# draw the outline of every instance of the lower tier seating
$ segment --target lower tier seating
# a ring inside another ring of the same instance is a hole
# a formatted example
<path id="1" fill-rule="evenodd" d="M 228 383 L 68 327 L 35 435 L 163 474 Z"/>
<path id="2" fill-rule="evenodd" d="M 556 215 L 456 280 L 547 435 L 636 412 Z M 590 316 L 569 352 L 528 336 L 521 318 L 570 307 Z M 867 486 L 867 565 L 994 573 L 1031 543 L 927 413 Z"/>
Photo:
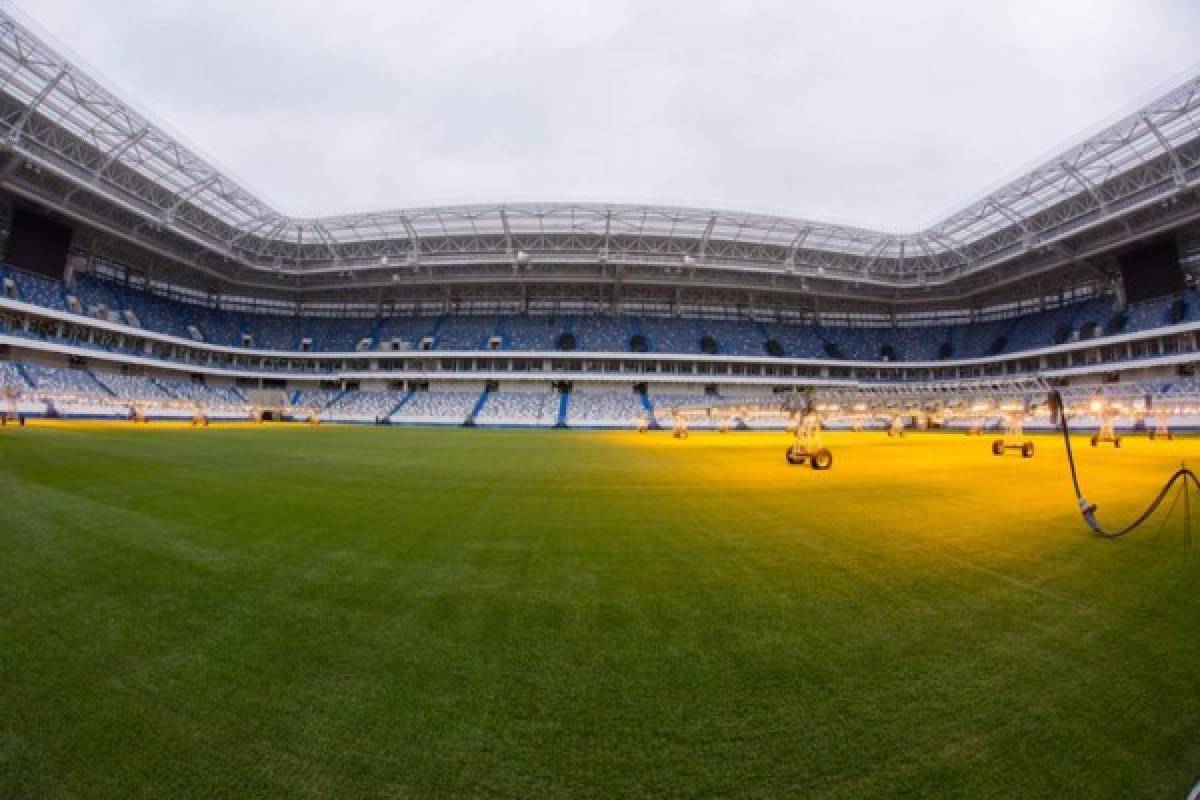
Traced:
<path id="1" fill-rule="evenodd" d="M 598 391 L 581 389 L 573 392 L 568 407 L 567 424 L 571 426 L 584 427 L 634 427 L 646 414 L 641 398 L 629 389 L 619 390 L 604 390 Z"/>

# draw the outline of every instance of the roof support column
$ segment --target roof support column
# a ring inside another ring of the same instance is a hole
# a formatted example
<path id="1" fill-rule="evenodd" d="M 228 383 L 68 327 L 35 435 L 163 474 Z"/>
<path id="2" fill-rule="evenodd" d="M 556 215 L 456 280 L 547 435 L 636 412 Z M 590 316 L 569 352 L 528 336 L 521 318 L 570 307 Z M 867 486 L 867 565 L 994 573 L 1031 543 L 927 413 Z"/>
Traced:
<path id="1" fill-rule="evenodd" d="M 1109 214 L 1108 204 L 1102 197 L 1097 189 L 1077 168 L 1065 161 L 1059 161 L 1060 165 L 1076 182 L 1080 184 L 1093 199 L 1105 214 Z"/>
<path id="2" fill-rule="evenodd" d="M 54 76 L 48 81 L 25 109 L 18 120 L 10 130 L 8 136 L 9 141 L 14 145 L 18 144 L 23 135 L 26 125 L 40 106 L 59 84 L 70 72 L 70 66 L 64 63 Z"/>
<path id="3" fill-rule="evenodd" d="M 500 206 L 499 213 L 505 242 L 506 254 L 512 262 L 515 273 L 518 266 L 506 210 L 505 206 Z"/>
<path id="4" fill-rule="evenodd" d="M 812 229 L 811 227 L 806 227 L 797 232 L 789 246 L 787 260 L 787 265 L 794 269 L 796 266 L 796 259 L 799 250 L 803 245 L 805 241 Z"/>
<path id="5" fill-rule="evenodd" d="M 1176 187 L 1182 187 L 1186 185 L 1186 172 L 1180 159 L 1175 149 L 1168 141 L 1157 126 L 1153 122 L 1148 113 L 1143 111 L 1138 115 L 1172 162 L 1172 176 Z"/>
<path id="6" fill-rule="evenodd" d="M 714 213 L 709 219 L 697 247 L 696 252 L 697 258 L 702 260 L 705 257 L 708 244 L 717 221 L 717 215 Z"/>
<path id="7" fill-rule="evenodd" d="M 420 239 L 414 227 L 406 214 L 400 214 L 400 220 L 406 231 L 409 237 L 411 245 L 411 250 L 410 261 L 415 270 L 419 268 L 420 264 Z"/>

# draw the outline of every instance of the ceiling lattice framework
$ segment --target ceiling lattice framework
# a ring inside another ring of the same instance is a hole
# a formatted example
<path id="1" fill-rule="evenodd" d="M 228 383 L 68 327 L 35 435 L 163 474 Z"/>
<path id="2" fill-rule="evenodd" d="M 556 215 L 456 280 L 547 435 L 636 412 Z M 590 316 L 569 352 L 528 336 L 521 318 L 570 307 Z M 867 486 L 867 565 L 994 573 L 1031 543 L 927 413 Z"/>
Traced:
<path id="1" fill-rule="evenodd" d="M 5 153 L 0 178 L 7 187 L 227 281 L 251 286 L 271 278 L 297 288 L 322 289 L 401 276 L 451 277 L 476 270 L 482 278 L 539 264 L 604 278 L 647 270 L 673 281 L 717 272 L 735 284 L 739 273 L 848 284 L 895 292 L 1005 280 L 1004 273 L 1034 258 L 1067 264 L 1088 250 L 1089 236 L 1144 235 L 1134 220 L 1155 204 L 1173 210 L 1183 223 L 1200 216 L 1195 190 L 1200 177 L 1200 75 L 1188 80 L 1142 108 L 925 229 L 902 234 L 787 217 L 717 210 L 627 204 L 537 203 L 444 206 L 310 218 L 293 217 L 280 212 L 143 115 L 5 11 L 0 11 L 0 129 Z"/>

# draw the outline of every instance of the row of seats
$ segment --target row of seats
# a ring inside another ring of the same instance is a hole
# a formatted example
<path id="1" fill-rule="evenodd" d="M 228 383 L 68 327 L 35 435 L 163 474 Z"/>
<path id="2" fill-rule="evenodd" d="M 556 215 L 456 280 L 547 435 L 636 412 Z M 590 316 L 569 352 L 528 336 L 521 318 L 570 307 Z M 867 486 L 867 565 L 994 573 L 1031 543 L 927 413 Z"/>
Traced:
<path id="1" fill-rule="evenodd" d="M 647 397 L 620 386 L 582 388 L 565 395 L 545 385 L 504 389 L 462 388 L 413 391 L 312 389 L 294 391 L 288 398 L 293 414 L 302 418 L 315 412 L 324 421 L 462 425 L 520 425 L 548 427 L 564 422 L 569 427 L 633 427 L 649 421 L 667 429 L 673 425 L 677 410 L 737 406 L 743 403 L 770 403 L 774 395 L 754 387 L 732 387 L 720 395 L 685 388 L 656 390 Z M 52 410 L 64 415 L 123 417 L 140 410 L 152 416 L 187 419 L 200 407 L 211 416 L 245 419 L 252 412 L 248 396 L 235 386 L 211 386 L 186 380 L 53 367 L 38 364 L 1 361 L 0 368 L 0 412 L 16 408 L 22 413 L 40 414 Z M 1074 404 L 1086 402 L 1096 393 L 1125 403 L 1151 396 L 1154 409 L 1165 409 L 1200 395 L 1200 379 L 1182 378 L 1143 384 L 1111 384 L 1068 387 L 1064 390 Z M 790 421 L 787 413 L 755 412 L 735 423 L 749 428 L 780 427 Z M 721 416 L 689 415 L 688 427 L 713 427 Z M 1079 417 L 1078 424 L 1088 427 L 1089 418 Z"/>
<path id="2" fill-rule="evenodd" d="M 483 425 L 491 424 L 530 425 L 548 426 L 556 423 L 557 413 L 557 393 L 550 390 L 540 391 L 498 391 L 489 393 L 485 403 L 475 417 L 476 424 Z"/>
<path id="3" fill-rule="evenodd" d="M 323 416 L 329 419 L 338 419 L 356 421 L 372 421 L 388 417 L 404 398 L 406 393 L 397 391 L 377 391 L 363 390 L 342 393 L 332 404 L 325 408 Z"/>
<path id="4" fill-rule="evenodd" d="M 33 388 L 21 373 L 17 365 L 11 362 L 0 361 L 0 394 L 6 395 L 11 394 L 24 393 L 28 390 Z"/>
<path id="5" fill-rule="evenodd" d="M 16 298 L 29 303 L 61 311 L 67 311 L 65 291 L 61 283 L 52 279 L 32 273 L 16 270 L 4 269 L 0 271 L 0 276 L 11 279 L 16 293 Z"/>
<path id="6" fill-rule="evenodd" d="M 100 372 L 95 372 L 93 377 L 109 392 L 114 396 L 137 402 L 168 403 L 178 400 L 167 389 L 152 378 Z"/>
<path id="7" fill-rule="evenodd" d="M 628 390 L 589 391 L 580 390 L 572 393 L 567 410 L 567 422 L 568 426 L 625 427 L 633 425 L 645 417 L 646 411 L 641 397 Z"/>
<path id="8" fill-rule="evenodd" d="M 414 394 L 390 419 L 395 422 L 448 424 L 463 424 L 481 397 L 479 392 L 461 391 L 421 391 Z"/>
<path id="9" fill-rule="evenodd" d="M 682 407 L 689 407 L 719 404 L 724 401 L 717 395 L 680 392 L 678 393 L 654 393 L 649 398 L 652 406 L 654 418 L 660 426 L 669 427 L 674 423 L 674 411 Z"/>
<path id="10" fill-rule="evenodd" d="M 205 408 L 243 408 L 249 405 L 249 399 L 241 390 L 233 386 L 209 385 L 190 381 L 178 380 L 156 379 L 170 394 L 178 400 Z"/>
<path id="11" fill-rule="evenodd" d="M 1108 299 L 1094 299 L 1020 317 L 956 326 L 886 327 L 847 327 L 681 318 L 589 316 L 445 316 L 366 318 L 297 317 L 224 311 L 155 295 L 88 274 L 77 275 L 70 290 L 52 279 L 0 265 L 0 274 L 10 281 L 17 299 L 62 311 L 70 311 L 68 298 L 77 299 L 82 313 L 136 323 L 148 329 L 222 345 L 289 351 L 347 352 L 355 350 L 365 339 L 375 348 L 454 350 L 484 350 L 496 346 L 503 350 L 636 352 L 849 359 L 867 361 L 928 361 L 1013 353 L 1111 333 L 1142 331 L 1173 323 L 1200 320 L 1200 294 L 1195 292 L 1138 303 L 1115 315 Z"/>
<path id="12" fill-rule="evenodd" d="M 292 393 L 289 400 L 293 407 L 321 411 L 330 406 L 343 392 L 339 390 L 330 390 L 315 389 L 311 390 L 298 390 Z"/>
<path id="13" fill-rule="evenodd" d="M 89 371 L 83 370 L 53 368 L 35 364 L 25 364 L 22 370 L 35 391 L 52 394 L 86 397 L 112 397 L 113 393 L 102 385 Z"/>
<path id="14" fill-rule="evenodd" d="M 234 386 L 212 386 L 187 380 L 158 378 L 79 369 L 54 367 L 37 364 L 2 361 L 0 365 L 0 393 L 29 397 L 46 397 L 124 407 L 133 404 L 212 408 L 246 408 L 249 404 L 247 396 Z"/>

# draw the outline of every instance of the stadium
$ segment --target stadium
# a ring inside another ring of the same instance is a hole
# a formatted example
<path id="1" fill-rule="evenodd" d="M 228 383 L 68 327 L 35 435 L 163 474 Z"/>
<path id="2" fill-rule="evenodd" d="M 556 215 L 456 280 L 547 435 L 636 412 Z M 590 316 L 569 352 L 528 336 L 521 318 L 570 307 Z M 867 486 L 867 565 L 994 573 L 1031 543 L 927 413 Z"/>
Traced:
<path id="1" fill-rule="evenodd" d="M 908 234 L 726 209 L 597 202 L 458 204 L 307 218 L 279 212 L 69 57 L 14 11 L 0 15 L 0 669 L 0 793 L 4 796 L 423 796 L 1186 797 L 1200 778 L 1200 601 L 1190 519 L 1200 406 L 1200 76 L 1191 77 L 927 227 Z"/>

